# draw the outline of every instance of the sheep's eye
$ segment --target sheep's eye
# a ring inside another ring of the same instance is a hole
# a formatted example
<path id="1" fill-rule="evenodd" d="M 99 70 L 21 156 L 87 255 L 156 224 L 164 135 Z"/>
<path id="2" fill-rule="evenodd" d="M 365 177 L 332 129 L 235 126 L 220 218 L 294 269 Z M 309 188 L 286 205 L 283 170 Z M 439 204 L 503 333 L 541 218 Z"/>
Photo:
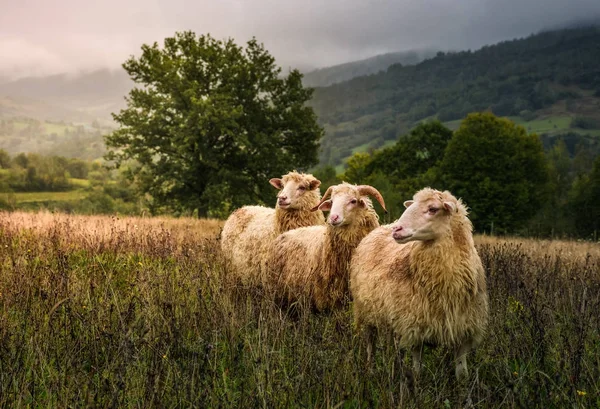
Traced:
<path id="1" fill-rule="evenodd" d="M 299 186 L 298 189 L 299 190 L 303 191 L 307 189 L 306 188 L 305 186 Z"/>
<path id="2" fill-rule="evenodd" d="M 353 199 L 349 202 L 352 204 L 356 204 L 357 202 L 357 200 L 355 199 Z"/>
<path id="3" fill-rule="evenodd" d="M 433 215 L 437 213 L 439 210 L 439 208 L 436 208 L 432 207 L 428 209 L 428 212 Z"/>

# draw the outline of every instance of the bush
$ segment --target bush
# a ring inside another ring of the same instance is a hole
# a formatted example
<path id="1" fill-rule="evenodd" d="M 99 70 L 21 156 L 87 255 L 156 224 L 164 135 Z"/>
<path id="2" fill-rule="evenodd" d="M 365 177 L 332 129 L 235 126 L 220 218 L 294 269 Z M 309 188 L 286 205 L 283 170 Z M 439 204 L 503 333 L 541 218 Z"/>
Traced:
<path id="1" fill-rule="evenodd" d="M 600 119 L 595 118 L 591 117 L 577 116 L 571 120 L 570 128 L 593 129 L 600 129 Z"/>

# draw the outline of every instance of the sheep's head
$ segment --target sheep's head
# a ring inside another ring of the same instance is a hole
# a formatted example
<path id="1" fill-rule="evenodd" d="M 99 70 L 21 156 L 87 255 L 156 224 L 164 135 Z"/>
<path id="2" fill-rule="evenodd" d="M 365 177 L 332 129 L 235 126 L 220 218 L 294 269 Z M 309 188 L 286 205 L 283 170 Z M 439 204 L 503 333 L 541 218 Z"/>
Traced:
<path id="1" fill-rule="evenodd" d="M 415 194 L 413 199 L 403 203 L 406 209 L 400 218 L 392 225 L 393 237 L 398 243 L 406 243 L 412 241 L 427 241 L 434 240 L 448 234 L 452 227 L 451 222 L 454 215 L 462 215 L 466 216 L 466 209 L 460 200 L 455 198 L 450 192 L 446 191 L 442 192 L 429 188 L 425 188 Z"/>
<path id="2" fill-rule="evenodd" d="M 322 183 L 312 175 L 300 173 L 293 171 L 285 175 L 281 178 L 274 178 L 269 181 L 271 185 L 280 190 L 277 196 L 277 202 L 276 207 L 287 210 L 296 209 L 311 209 L 319 199 L 320 195 L 319 185 Z"/>
<path id="3" fill-rule="evenodd" d="M 345 183 L 329 187 L 318 205 L 311 210 L 315 211 L 318 209 L 324 211 L 331 211 L 326 221 L 333 226 L 340 226 L 352 224 L 356 218 L 362 217 L 362 212 L 366 209 L 373 208 L 370 199 L 366 196 L 370 195 L 376 198 L 386 212 L 385 203 L 380 193 L 374 187 L 366 185 L 357 186 Z M 326 199 L 330 196 L 332 198 Z"/>

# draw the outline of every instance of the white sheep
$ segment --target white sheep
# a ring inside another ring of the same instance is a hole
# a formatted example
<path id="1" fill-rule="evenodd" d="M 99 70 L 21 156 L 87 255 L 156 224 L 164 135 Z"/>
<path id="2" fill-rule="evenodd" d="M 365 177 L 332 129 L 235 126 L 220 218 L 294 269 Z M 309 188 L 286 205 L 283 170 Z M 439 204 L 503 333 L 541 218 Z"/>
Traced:
<path id="1" fill-rule="evenodd" d="M 275 240 L 268 266 L 269 273 L 267 286 L 272 290 L 276 297 L 291 303 L 305 296 L 314 308 L 320 311 L 337 307 L 348 295 L 348 267 L 353 252 L 357 245 L 370 231 L 379 226 L 378 217 L 367 195 L 375 196 L 385 211 L 385 204 L 381 195 L 374 187 L 365 185 L 358 186 L 345 183 L 328 188 L 316 209 L 330 211 L 326 226 L 315 226 L 296 229 L 282 234 Z M 332 199 L 326 200 L 330 194 Z"/>
<path id="2" fill-rule="evenodd" d="M 423 344 L 433 344 L 454 348 L 456 363 L 455 372 L 458 379 L 468 374 L 466 355 L 469 350 L 481 342 L 488 320 L 488 299 L 485 274 L 472 237 L 472 224 L 468 218 L 466 206 L 447 191 L 442 192 L 426 187 L 414 195 L 414 200 L 405 202 L 406 211 L 395 223 L 378 228 L 365 237 L 355 251 L 350 268 L 350 284 L 356 328 L 365 331 L 367 336 L 367 360 L 371 365 L 376 329 L 391 329 L 400 347 L 404 349 L 412 348 L 413 370 L 417 376 L 421 366 L 421 355 Z"/>
<path id="3" fill-rule="evenodd" d="M 262 206 L 245 206 L 232 213 L 225 223 L 221 235 L 221 247 L 225 258 L 229 261 L 234 274 L 246 282 L 262 281 L 267 256 L 273 241 L 278 235 L 286 231 L 300 227 L 323 224 L 325 223 L 324 217 L 321 211 L 314 212 L 310 210 L 320 202 L 320 181 L 310 174 L 305 174 L 294 171 L 279 178 L 270 179 L 269 183 L 279 190 L 275 209 Z"/>

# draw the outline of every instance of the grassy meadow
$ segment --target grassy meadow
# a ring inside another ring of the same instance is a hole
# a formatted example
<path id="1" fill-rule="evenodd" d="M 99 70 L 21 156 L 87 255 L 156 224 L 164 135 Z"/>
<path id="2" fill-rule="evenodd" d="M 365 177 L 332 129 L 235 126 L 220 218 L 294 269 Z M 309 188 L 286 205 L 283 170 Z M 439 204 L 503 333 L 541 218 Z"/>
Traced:
<path id="1" fill-rule="evenodd" d="M 231 279 L 219 249 L 218 235 L 223 222 L 196 219 L 89 217 L 17 212 L 0 214 L 0 407 L 105 407 L 136 408 L 165 407 L 362 408 L 380 407 L 449 408 L 460 407 L 467 396 L 476 408 L 547 408 L 600 407 L 600 244 L 585 242 L 565 242 L 477 237 L 477 243 L 488 277 L 491 316 L 488 334 L 483 344 L 469 355 L 470 377 L 465 385 L 457 385 L 450 352 L 441 349 L 426 349 L 423 372 L 414 393 L 409 393 L 396 358 L 397 352 L 386 336 L 379 337 L 375 368 L 369 374 L 363 340 L 353 333 L 351 307 L 318 316 L 301 307 L 293 314 L 279 310 L 259 288 L 243 288 Z"/>

